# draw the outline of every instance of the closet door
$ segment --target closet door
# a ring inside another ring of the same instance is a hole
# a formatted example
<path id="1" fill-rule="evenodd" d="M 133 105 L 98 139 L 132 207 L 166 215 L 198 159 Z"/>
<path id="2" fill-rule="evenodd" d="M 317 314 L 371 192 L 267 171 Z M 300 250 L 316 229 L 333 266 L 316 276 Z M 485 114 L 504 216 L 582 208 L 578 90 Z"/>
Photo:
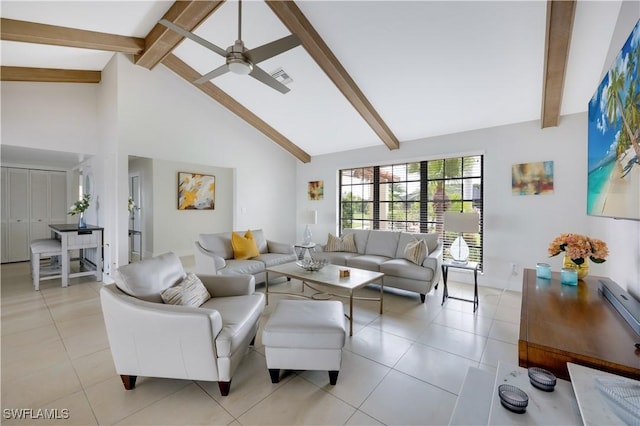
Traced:
<path id="1" fill-rule="evenodd" d="M 30 182 L 30 232 L 29 241 L 37 239 L 50 238 L 49 223 L 49 206 L 50 202 L 49 191 L 49 172 L 42 170 L 29 170 Z"/>
<path id="2" fill-rule="evenodd" d="M 1 169 L 0 183 L 1 187 L 0 190 L 1 194 L 0 199 L 0 215 L 1 219 L 0 224 L 0 248 L 1 262 L 3 263 L 8 262 L 8 245 L 7 243 L 8 237 L 7 233 L 8 225 L 8 175 L 7 168 L 3 167 Z"/>
<path id="3" fill-rule="evenodd" d="M 67 214 L 69 206 L 67 202 L 67 177 L 65 172 L 50 171 L 49 176 L 50 174 L 49 195 L 50 203 L 49 220 L 50 224 L 56 224 L 67 223 L 68 216 Z"/>
<path id="4" fill-rule="evenodd" d="M 22 169 L 9 168 L 7 171 L 8 175 L 8 204 L 7 243 L 8 247 L 7 254 L 7 261 L 11 262 L 20 261 L 24 261 L 29 259 L 29 210 L 28 206 L 29 202 L 29 177 L 28 170 Z"/>

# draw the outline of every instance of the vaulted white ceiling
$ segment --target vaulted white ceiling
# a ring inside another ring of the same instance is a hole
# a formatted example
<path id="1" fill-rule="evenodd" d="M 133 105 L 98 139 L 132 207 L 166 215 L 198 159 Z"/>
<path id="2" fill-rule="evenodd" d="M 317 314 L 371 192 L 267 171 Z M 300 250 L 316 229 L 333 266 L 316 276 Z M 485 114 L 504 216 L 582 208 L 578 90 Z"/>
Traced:
<path id="1" fill-rule="evenodd" d="M 296 4 L 400 143 L 433 136 L 540 119 L 543 94 L 547 1 L 315 1 L 305 0 Z M 290 92 L 284 95 L 247 76 L 226 74 L 211 81 L 311 156 L 378 145 L 383 142 L 301 45 L 260 64 L 267 73 L 282 68 L 293 80 Z M 4 18 L 144 38 L 174 3 L 163 1 L 2 1 L 0 15 Z M 620 1 L 577 1 L 560 113 L 564 115 L 585 111 L 606 66 L 605 60 L 621 6 Z M 2 40 L 1 66 L 102 70 L 113 54 L 109 52 Z M 243 1 L 242 38 L 249 49 L 291 34 L 265 2 Z M 233 44 L 237 35 L 237 1 L 227 0 L 193 32 L 223 48 Z M 225 59 L 186 38 L 172 53 L 201 75 L 225 63 Z"/>

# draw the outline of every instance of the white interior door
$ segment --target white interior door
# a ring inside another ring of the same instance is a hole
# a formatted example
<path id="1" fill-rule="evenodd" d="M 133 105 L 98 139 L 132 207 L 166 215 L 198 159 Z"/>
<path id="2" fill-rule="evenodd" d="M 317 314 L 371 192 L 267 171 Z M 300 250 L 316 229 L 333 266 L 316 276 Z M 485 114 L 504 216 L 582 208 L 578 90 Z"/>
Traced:
<path id="1" fill-rule="evenodd" d="M 8 248 L 7 261 L 12 262 L 29 260 L 29 175 L 27 169 L 8 168 L 8 212 L 7 233 L 8 237 L 7 242 Z"/>

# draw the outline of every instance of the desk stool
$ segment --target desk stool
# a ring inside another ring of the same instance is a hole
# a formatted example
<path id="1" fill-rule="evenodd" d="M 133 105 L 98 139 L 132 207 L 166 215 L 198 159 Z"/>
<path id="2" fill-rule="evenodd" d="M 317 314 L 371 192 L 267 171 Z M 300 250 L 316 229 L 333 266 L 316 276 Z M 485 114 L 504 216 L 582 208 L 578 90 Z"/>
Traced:
<path id="1" fill-rule="evenodd" d="M 56 256 L 61 256 L 61 244 L 59 240 L 53 239 L 41 239 L 39 240 L 35 240 L 30 243 L 31 273 L 35 290 L 39 291 L 39 282 L 44 280 L 60 278 L 62 274 L 52 271 L 42 271 L 41 259 Z"/>

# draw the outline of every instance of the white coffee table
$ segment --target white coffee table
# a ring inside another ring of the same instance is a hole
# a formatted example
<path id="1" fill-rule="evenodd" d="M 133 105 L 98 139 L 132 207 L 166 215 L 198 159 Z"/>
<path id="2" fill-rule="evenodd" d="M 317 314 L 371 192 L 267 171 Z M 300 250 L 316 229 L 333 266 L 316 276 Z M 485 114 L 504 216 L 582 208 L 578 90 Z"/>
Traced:
<path id="1" fill-rule="evenodd" d="M 323 285 L 346 291 L 348 295 L 337 293 L 326 293 L 332 296 L 349 297 L 349 312 L 348 316 L 350 325 L 349 335 L 352 336 L 353 328 L 353 302 L 354 298 L 358 300 L 372 300 L 380 302 L 380 314 L 383 314 L 383 288 L 382 279 L 384 275 L 383 273 L 348 267 L 341 267 L 331 264 L 327 265 L 319 271 L 307 271 L 298 266 L 295 262 L 293 262 L 266 268 L 267 275 L 265 283 L 266 303 L 269 304 L 269 273 L 276 273 L 291 278 L 297 279 L 303 282 L 303 290 L 305 285 L 316 284 Z M 367 285 L 379 281 L 380 283 L 380 298 L 354 297 L 354 291 Z M 274 294 L 289 294 L 301 297 L 309 297 L 298 293 L 271 292 Z M 349 269 L 349 277 L 340 277 L 340 270 Z"/>

